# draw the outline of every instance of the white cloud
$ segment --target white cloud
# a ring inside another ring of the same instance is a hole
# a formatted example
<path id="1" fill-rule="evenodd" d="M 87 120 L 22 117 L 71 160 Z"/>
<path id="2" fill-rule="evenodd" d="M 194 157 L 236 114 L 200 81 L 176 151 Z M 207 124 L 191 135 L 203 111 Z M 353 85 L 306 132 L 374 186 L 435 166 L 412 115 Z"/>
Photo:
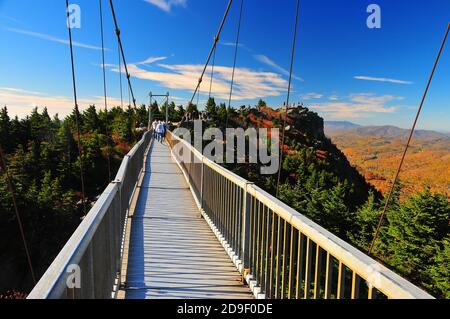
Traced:
<path id="1" fill-rule="evenodd" d="M 256 54 L 258 55 L 254 55 L 254 58 L 260 62 L 274 69 L 280 73 L 286 76 L 289 76 L 289 71 L 279 65 L 265 55 L 261 54 Z M 303 79 L 293 74 L 293 78 L 300 81 L 303 81 Z"/>
<path id="2" fill-rule="evenodd" d="M 168 58 L 163 56 L 161 57 L 150 57 L 143 61 L 134 64 L 138 65 L 141 65 L 152 64 L 156 62 L 165 60 Z"/>
<path id="3" fill-rule="evenodd" d="M 379 77 L 361 76 L 354 76 L 354 79 L 370 81 L 386 82 L 400 84 L 412 84 L 413 82 L 395 79 Z"/>
<path id="4" fill-rule="evenodd" d="M 6 19 L 17 24 L 23 25 L 24 23 L 24 22 L 18 19 L 7 15 L 1 14 L 0 15 L 1 18 Z"/>
<path id="5" fill-rule="evenodd" d="M 180 6 L 185 7 L 187 6 L 187 0 L 143 0 L 146 2 L 156 6 L 160 9 L 166 12 L 171 12 L 172 7 Z"/>
<path id="6" fill-rule="evenodd" d="M 6 28 L 6 30 L 12 32 L 29 36 L 49 41 L 61 44 L 68 45 L 69 45 L 69 41 L 65 39 L 58 38 L 50 35 L 31 31 L 22 29 L 10 28 Z M 87 49 L 96 50 L 100 50 L 103 48 L 96 46 L 82 43 L 75 41 L 73 41 L 73 46 L 74 46 Z M 109 51 L 109 49 L 105 48 L 106 51 Z"/>
<path id="7" fill-rule="evenodd" d="M 55 95 L 50 95 L 46 93 L 27 90 L 20 88 L 16 88 L 0 87 L 0 106 L 7 105 L 10 116 L 15 116 L 24 117 L 30 114 L 31 110 L 35 107 L 44 108 L 42 107 L 47 107 L 49 114 L 53 115 L 57 113 L 62 117 L 71 113 L 74 107 L 73 97 L 69 96 Z M 81 110 L 85 109 L 90 105 L 95 105 L 99 108 L 104 108 L 104 97 L 100 96 L 93 96 L 91 97 L 83 97 L 79 98 L 78 103 Z M 118 106 L 120 105 L 120 99 L 112 97 L 108 97 L 108 103 L 109 107 Z"/>
<path id="8" fill-rule="evenodd" d="M 321 99 L 323 96 L 322 94 L 311 92 L 312 93 L 308 93 L 300 97 L 303 98 L 305 100 L 317 99 Z"/>
<path id="9" fill-rule="evenodd" d="M 284 93 L 287 87 L 287 81 L 277 74 L 272 72 L 260 72 L 245 68 L 237 67 L 235 73 L 235 77 L 232 100 L 246 100 L 272 96 L 278 96 Z M 177 65 L 157 64 L 163 70 L 159 71 L 149 71 L 142 68 L 135 64 L 131 64 L 128 66 L 130 74 L 134 77 L 144 80 L 154 81 L 167 88 L 173 89 L 193 91 L 198 82 L 198 79 L 203 69 L 203 65 L 181 64 Z M 216 66 L 212 90 L 212 95 L 217 98 L 222 99 L 228 99 L 230 90 L 230 84 L 233 67 L 220 66 Z M 205 90 L 207 85 L 209 91 L 209 83 L 208 76 L 205 76 L 202 89 Z M 113 67 L 112 71 L 117 72 L 119 71 L 117 67 Z"/>
<path id="10" fill-rule="evenodd" d="M 352 119 L 365 117 L 379 113 L 394 113 L 401 105 L 391 105 L 393 102 L 403 100 L 403 97 L 390 95 L 377 95 L 369 93 L 360 93 L 358 94 L 353 94 L 348 97 L 347 101 L 337 101 L 321 103 L 311 104 L 311 108 L 325 115 L 330 119 Z"/>

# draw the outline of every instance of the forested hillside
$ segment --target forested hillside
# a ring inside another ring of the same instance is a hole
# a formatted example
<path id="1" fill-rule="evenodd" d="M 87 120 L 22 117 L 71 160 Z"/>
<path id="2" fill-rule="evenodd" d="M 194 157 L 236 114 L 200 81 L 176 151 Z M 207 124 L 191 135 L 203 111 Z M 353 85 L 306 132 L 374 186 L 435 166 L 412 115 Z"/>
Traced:
<path id="1" fill-rule="evenodd" d="M 345 126 L 339 123 L 326 123 L 325 128 L 326 135 L 343 151 L 353 165 L 365 176 L 366 180 L 383 193 L 390 188 L 392 178 L 396 170 L 410 131 L 390 126 L 365 126 L 357 127 Z M 402 184 L 401 195 L 404 199 L 428 186 L 433 191 L 450 195 L 450 136 L 442 133 L 431 131 L 419 130 L 415 133 L 400 176 Z"/>
<path id="2" fill-rule="evenodd" d="M 27 118 L 10 118 L 6 106 L 0 110 L 0 142 L 4 152 L 8 169 L 13 181 L 18 208 L 22 218 L 34 268 L 38 278 L 43 274 L 80 222 L 84 214 L 81 200 L 80 163 L 78 144 L 78 136 L 75 123 L 76 111 L 63 120 L 56 116 L 51 118 L 45 108 L 41 113 L 36 107 Z M 87 203 L 88 209 L 110 181 L 110 173 L 113 178 L 123 157 L 140 137 L 135 128 L 147 124 L 148 114 L 145 105 L 137 109 L 130 108 L 123 110 L 117 107 L 111 109 L 107 112 L 91 106 L 78 116 L 79 120 Z M 8 291 L 28 292 L 33 285 L 26 261 L 25 253 L 12 203 L 12 199 L 8 191 L 5 171 L 0 170 L 0 256 L 0 296 Z M 108 168 L 108 157 L 111 164 L 111 173 Z"/>

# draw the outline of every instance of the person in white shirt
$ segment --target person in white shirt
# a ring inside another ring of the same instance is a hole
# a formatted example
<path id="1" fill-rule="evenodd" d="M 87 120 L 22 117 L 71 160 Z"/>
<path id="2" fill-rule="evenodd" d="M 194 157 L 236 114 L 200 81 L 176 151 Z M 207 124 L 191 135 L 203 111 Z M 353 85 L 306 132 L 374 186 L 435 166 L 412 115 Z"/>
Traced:
<path id="1" fill-rule="evenodd" d="M 157 121 L 155 121 L 157 120 L 153 121 L 152 126 L 153 133 L 153 137 L 155 138 L 157 137 L 156 132 L 157 125 Z"/>
<path id="2" fill-rule="evenodd" d="M 163 131 L 164 130 L 163 125 L 161 121 L 158 121 L 158 123 L 156 127 L 156 128 L 155 132 L 156 130 L 157 140 L 161 143 L 162 143 L 162 139 Z"/>

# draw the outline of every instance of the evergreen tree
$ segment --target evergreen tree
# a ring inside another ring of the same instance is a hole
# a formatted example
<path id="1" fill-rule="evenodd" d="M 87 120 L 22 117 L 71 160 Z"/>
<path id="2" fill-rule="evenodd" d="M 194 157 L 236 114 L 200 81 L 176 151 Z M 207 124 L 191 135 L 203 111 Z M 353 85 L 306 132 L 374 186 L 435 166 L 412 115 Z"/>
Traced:
<path id="1" fill-rule="evenodd" d="M 261 108 L 259 107 L 267 107 L 267 105 L 265 101 L 261 99 L 259 99 L 257 106 L 257 107 Z"/>
<path id="2" fill-rule="evenodd" d="M 217 108 L 215 100 L 213 97 L 210 97 L 207 102 L 207 104 L 205 110 L 207 112 L 208 112 L 212 119 L 217 119 Z"/>
<path id="3" fill-rule="evenodd" d="M 380 217 L 381 211 L 379 210 L 379 206 L 376 202 L 374 193 L 370 192 L 367 202 L 357 211 L 356 216 L 356 224 L 357 228 L 350 236 L 353 243 L 365 251 L 368 249 L 371 243 Z"/>
<path id="4" fill-rule="evenodd" d="M 391 211 L 387 214 L 388 222 L 387 236 L 388 240 L 387 248 L 389 253 L 388 262 L 403 274 L 420 282 L 429 283 L 427 272 L 433 263 L 433 258 L 439 250 L 439 246 L 449 232 L 450 209 L 450 204 L 447 197 L 439 194 L 432 194 L 428 188 L 426 190 L 411 197 L 395 211 Z"/>
<path id="5" fill-rule="evenodd" d="M 449 299 L 450 297 L 450 233 L 441 242 L 434 258 L 433 259 L 433 265 L 431 266 L 429 271 L 432 283 L 428 288 L 433 291 L 435 295 L 442 298 Z"/>

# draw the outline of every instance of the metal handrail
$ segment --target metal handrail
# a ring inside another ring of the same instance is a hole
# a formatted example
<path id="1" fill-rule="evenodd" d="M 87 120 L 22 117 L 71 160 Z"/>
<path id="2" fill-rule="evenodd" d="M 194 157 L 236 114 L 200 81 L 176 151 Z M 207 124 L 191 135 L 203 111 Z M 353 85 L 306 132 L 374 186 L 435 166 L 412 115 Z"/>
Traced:
<path id="1" fill-rule="evenodd" d="M 55 259 L 29 295 L 27 299 L 55 299 L 68 298 L 73 299 L 84 298 L 108 299 L 112 297 L 114 286 L 119 286 L 120 276 L 118 276 L 121 267 L 123 234 L 129 205 L 140 175 L 143 169 L 143 164 L 146 151 L 152 139 L 152 133 L 146 132 L 142 138 L 124 158 L 114 181 L 110 183 L 78 227 Z"/>
<path id="2" fill-rule="evenodd" d="M 255 185 L 231 172 L 204 156 L 188 142 L 169 132 L 167 136 L 172 155 L 180 165 L 207 220 L 232 257 L 236 265 L 246 278 L 256 297 L 261 298 L 375 298 L 433 298 L 433 297 L 357 249 Z M 190 160 L 196 159 L 195 163 L 184 163 L 183 158 L 174 151 L 175 146 L 180 143 L 190 154 Z M 201 183 L 194 187 L 192 183 Z"/>

